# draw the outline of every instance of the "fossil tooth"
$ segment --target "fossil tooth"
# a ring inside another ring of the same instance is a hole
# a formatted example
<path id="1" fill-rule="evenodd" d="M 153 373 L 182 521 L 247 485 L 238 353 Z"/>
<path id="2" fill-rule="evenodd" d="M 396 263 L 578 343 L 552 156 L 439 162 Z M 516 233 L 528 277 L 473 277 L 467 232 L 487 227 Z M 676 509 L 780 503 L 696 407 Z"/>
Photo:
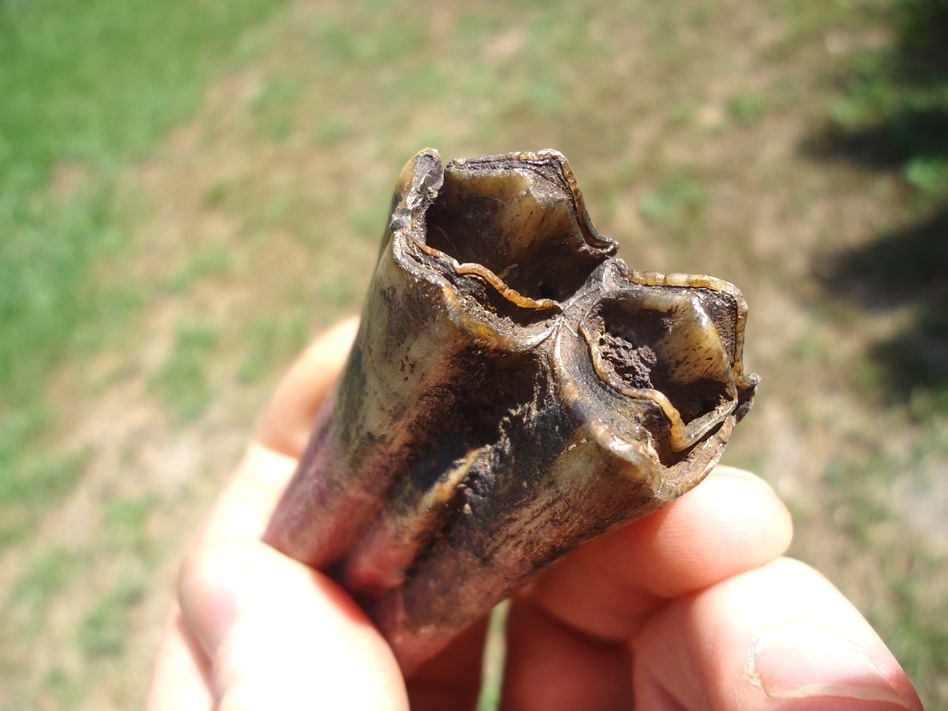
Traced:
<path id="1" fill-rule="evenodd" d="M 438 153 L 430 148 L 413 157 L 398 180 L 390 220 L 352 353 L 335 393 L 319 415 L 311 441 L 264 537 L 293 558 L 330 573 L 357 598 L 386 636 L 405 670 L 420 664 L 541 569 L 593 537 L 661 507 L 697 484 L 718 460 L 735 424 L 750 407 L 758 378 L 743 374 L 742 349 L 747 306 L 736 287 L 712 277 L 635 272 L 615 257 L 616 243 L 595 231 L 566 158 L 553 150 L 454 161 L 443 168 Z"/>

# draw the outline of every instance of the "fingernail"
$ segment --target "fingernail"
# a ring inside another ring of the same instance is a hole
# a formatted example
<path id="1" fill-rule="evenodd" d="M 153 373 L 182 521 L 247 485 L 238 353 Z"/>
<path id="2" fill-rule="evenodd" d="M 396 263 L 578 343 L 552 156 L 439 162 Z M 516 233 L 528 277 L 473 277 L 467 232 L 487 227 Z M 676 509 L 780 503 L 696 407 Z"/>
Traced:
<path id="1" fill-rule="evenodd" d="M 912 709 L 916 708 L 894 688 L 883 673 L 864 652 L 848 640 L 832 631 L 813 626 L 786 623 L 769 630 L 758 636 L 744 676 L 762 689 L 767 696 L 776 699 L 797 699 L 860 702 L 867 704 L 889 703 L 895 708 Z"/>

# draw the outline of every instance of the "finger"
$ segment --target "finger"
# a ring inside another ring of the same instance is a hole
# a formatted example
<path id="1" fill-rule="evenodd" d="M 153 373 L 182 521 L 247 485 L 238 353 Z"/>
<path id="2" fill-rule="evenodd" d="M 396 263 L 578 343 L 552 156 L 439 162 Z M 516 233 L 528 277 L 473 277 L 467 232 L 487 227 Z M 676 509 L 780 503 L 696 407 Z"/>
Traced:
<path id="1" fill-rule="evenodd" d="M 261 535 L 276 503 L 295 467 L 294 455 L 304 446 L 314 414 L 326 396 L 351 344 L 357 325 L 354 319 L 336 327 L 317 340 L 299 359 L 279 387 L 261 422 L 259 436 L 264 445 L 251 444 L 233 479 L 218 501 L 198 540 L 205 548 L 228 541 L 255 542 Z M 176 610 L 166 627 L 156 663 L 149 701 L 149 710 L 156 711 L 211 709 L 213 704 L 210 681 L 209 660 L 179 611 Z"/>
<path id="2" fill-rule="evenodd" d="M 258 445 L 252 445 L 239 466 L 233 481 L 221 498 L 182 573 L 180 586 L 183 605 L 186 594 L 195 599 L 191 591 L 208 588 L 204 580 L 211 577 L 227 580 L 227 575 L 208 574 L 203 567 L 214 564 L 215 557 L 206 552 L 234 547 L 256 547 L 271 515 L 272 510 L 295 466 L 295 460 L 275 453 Z M 414 675 L 410 688 L 413 709 L 472 708 L 480 683 L 480 657 L 483 644 L 483 623 L 472 629 Z M 206 640 L 218 637 L 213 631 L 227 625 L 239 606 L 240 591 L 236 587 L 230 590 L 222 582 L 216 585 L 215 603 L 187 607 L 193 613 L 188 617 L 196 625 L 203 625 L 199 637 Z"/>
<path id="3" fill-rule="evenodd" d="M 200 537 L 205 543 L 208 539 L 255 540 L 261 537 L 276 505 L 296 467 L 296 458 L 304 447 L 312 426 L 312 420 L 325 398 L 343 365 L 358 326 L 358 320 L 350 319 L 338 325 L 318 338 L 299 358 L 278 387 L 259 424 L 256 442 L 250 446 L 235 475 L 216 503 Z"/>
<path id="4" fill-rule="evenodd" d="M 647 623 L 636 643 L 634 680 L 638 705 L 643 711 L 701 710 L 788 711 L 820 709 L 878 711 L 901 709 L 921 711 L 921 703 L 905 673 L 870 625 L 830 582 L 805 565 L 783 558 L 761 568 L 733 578 L 669 605 Z"/>
<path id="5" fill-rule="evenodd" d="M 210 692 L 210 685 L 208 661 L 199 644 L 185 624 L 179 609 L 175 607 L 167 621 L 153 674 L 151 687 L 146 707 L 148 711 L 211 711 L 214 707 L 214 699 Z"/>
<path id="6" fill-rule="evenodd" d="M 668 601 L 766 563 L 783 554 L 790 542 L 792 529 L 787 509 L 766 484 L 749 473 L 721 466 L 697 488 L 663 510 L 592 542 L 546 572 L 516 600 L 512 609 L 504 693 L 504 709 L 569 709 L 572 699 L 587 698 L 584 709 L 613 708 L 610 699 L 631 694 L 626 643 L 637 635 L 647 618 Z M 579 652 L 601 660 L 595 665 L 576 667 Z M 550 698 L 541 703 L 532 690 L 546 687 Z M 544 644 L 533 643 L 535 638 L 546 639 Z M 604 705 L 592 705 L 594 696 Z"/>
<path id="7" fill-rule="evenodd" d="M 700 485 L 667 508 L 590 543 L 540 577 L 528 591 L 530 598 L 558 619 L 584 633 L 608 641 L 621 641 L 633 638 L 645 619 L 666 600 L 679 597 L 770 561 L 785 553 L 792 537 L 792 524 L 785 506 L 769 486 L 753 474 L 720 466 Z"/>
<path id="8" fill-rule="evenodd" d="M 481 672 L 483 651 L 488 621 L 484 619 L 461 634 L 444 650 L 436 657 L 425 664 L 407 680 L 411 711 L 440 711 L 447 709 L 458 711 L 476 708 L 481 685 Z"/>
<path id="9" fill-rule="evenodd" d="M 198 549 L 186 561 L 179 584 L 179 597 L 184 617 L 212 664 L 211 689 L 221 709 L 262 710 L 266 709 L 355 708 L 402 711 L 409 708 L 403 681 L 391 650 L 357 606 L 327 577 L 283 556 L 262 543 Z"/>
<path id="10" fill-rule="evenodd" d="M 529 599 L 520 598 L 512 602 L 507 624 L 508 647 L 501 707 L 502 711 L 568 711 L 574 709 L 593 711 L 633 708 L 631 653 L 627 644 L 594 639 L 559 620 Z"/>
<path id="11" fill-rule="evenodd" d="M 358 319 L 350 318 L 337 325 L 322 335 L 299 357 L 277 389 L 258 426 L 257 439 L 263 445 L 277 452 L 299 458 L 309 438 L 316 414 L 342 369 L 344 365 L 358 329 Z"/>
<path id="12" fill-rule="evenodd" d="M 257 444 L 251 444 L 238 466 L 232 479 L 218 498 L 196 542 L 196 546 L 205 546 L 213 542 L 235 541 L 254 542 L 261 538 L 276 505 L 296 467 L 296 459 L 272 451 Z"/>
<path id="13" fill-rule="evenodd" d="M 256 542 L 260 537 L 278 498 L 295 467 L 295 461 L 267 450 L 258 445 L 251 445 L 237 469 L 235 476 L 220 497 L 199 536 L 197 546 L 211 546 L 214 542 L 239 541 Z M 148 711 L 201 711 L 214 708 L 209 677 L 210 661 L 177 609 L 165 628 L 153 676 Z"/>

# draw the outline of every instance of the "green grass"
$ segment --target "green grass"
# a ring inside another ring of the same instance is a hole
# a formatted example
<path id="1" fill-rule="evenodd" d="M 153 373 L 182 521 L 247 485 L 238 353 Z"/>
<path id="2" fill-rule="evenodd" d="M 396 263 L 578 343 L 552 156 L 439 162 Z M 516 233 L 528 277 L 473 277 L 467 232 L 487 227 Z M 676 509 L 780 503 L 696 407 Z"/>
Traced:
<path id="1" fill-rule="evenodd" d="M 277 364 L 284 363 L 302 350 L 306 343 L 308 335 L 306 322 L 298 313 L 286 318 L 278 319 L 271 316 L 262 317 L 249 326 L 248 333 L 249 349 L 237 368 L 237 376 L 244 383 L 254 383 L 267 374 L 272 373 Z"/>
<path id="2" fill-rule="evenodd" d="M 105 505 L 101 518 L 101 535 L 91 540 L 41 546 L 31 558 L 29 568 L 13 587 L 0 612 L 0 625 L 10 649 L 0 647 L 0 665 L 17 698 L 16 687 L 29 673 L 14 650 L 32 640 L 49 640 L 57 626 L 49 610 L 76 611 L 76 620 L 56 642 L 61 657 L 53 661 L 37 687 L 22 694 L 23 708 L 36 708 L 40 700 L 52 696 L 61 707 L 73 707 L 95 683 L 87 674 L 78 671 L 67 661 L 73 649 L 81 655 L 87 668 L 99 663 L 111 665 L 125 652 L 134 624 L 134 614 L 148 588 L 151 566 L 155 565 L 160 547 L 148 532 L 148 520 L 155 513 L 156 497 L 150 493 L 133 498 L 118 498 Z M 108 571 L 107 575 L 96 574 L 103 569 Z"/>
<path id="3" fill-rule="evenodd" d="M 0 547 L 20 539 L 28 534 L 38 513 L 67 494 L 81 478 L 84 456 L 81 452 L 64 455 L 51 454 L 42 448 L 28 448 L 25 444 L 42 440 L 51 416 L 40 406 L 35 407 L 9 415 L 2 421 L 0 429 L 0 509 L 4 513 L 0 520 Z"/>
<path id="4" fill-rule="evenodd" d="M 79 576 L 83 575 L 88 564 L 88 555 L 64 548 L 53 548 L 46 551 L 34 561 L 28 574 L 15 588 L 11 597 L 11 605 L 14 610 L 26 611 L 26 623 L 27 633 L 34 633 L 44 624 L 43 613 L 52 598 L 63 593 Z"/>
<path id="5" fill-rule="evenodd" d="M 223 276 L 227 274 L 231 266 L 232 256 L 230 252 L 224 248 L 219 246 L 208 248 L 172 275 L 165 283 L 165 287 L 174 294 L 187 294 L 195 284 L 204 279 Z"/>
<path id="6" fill-rule="evenodd" d="M 114 585 L 112 590 L 94 604 L 82 620 L 78 633 L 78 647 L 87 658 L 117 657 L 125 650 L 132 624 L 131 619 L 132 610 L 141 599 L 145 590 L 145 579 L 128 578 L 121 580 Z"/>
<path id="7" fill-rule="evenodd" d="M 178 326 L 171 350 L 163 364 L 149 380 L 149 389 L 163 400 L 178 421 L 183 422 L 198 416 L 208 404 L 212 393 L 211 385 L 208 374 L 209 360 L 218 345 L 218 334 L 210 327 L 183 323 Z"/>
<path id="8" fill-rule="evenodd" d="M 687 227 L 694 227 L 694 223 L 700 216 L 707 202 L 707 192 L 700 182 L 686 175 L 677 175 L 670 179 L 659 191 L 644 198 L 638 207 L 644 218 L 650 222 L 684 231 Z"/>
<path id="9" fill-rule="evenodd" d="M 137 497 L 119 499 L 108 504 L 103 513 L 102 520 L 104 531 L 103 544 L 118 553 L 128 555 L 132 560 L 148 563 L 155 561 L 157 546 L 148 531 L 148 522 L 156 508 L 158 498 L 151 492 Z"/>
<path id="10" fill-rule="evenodd" d="M 487 638 L 484 652 L 482 674 L 482 686 L 477 705 L 477 711 L 492 711 L 499 706 L 502 693 L 504 660 L 506 655 L 506 644 L 504 638 L 505 629 L 510 607 L 509 602 L 503 602 L 496 606 L 491 613 L 488 625 Z"/>
<path id="11" fill-rule="evenodd" d="M 948 268 L 948 242 L 944 239 L 948 225 L 948 51 L 944 42 L 948 26 L 948 3 L 943 0 L 900 0 L 887 7 L 886 18 L 897 34 L 891 46 L 860 52 L 852 59 L 852 69 L 843 94 L 830 107 L 831 128 L 827 142 L 828 151 L 874 170 L 897 171 L 909 189 L 905 191 L 905 215 L 915 223 L 885 233 L 876 242 L 842 255 L 834 275 L 844 287 L 840 291 L 869 291 L 882 303 L 905 305 L 912 314 L 912 323 L 894 336 L 875 343 L 871 361 L 855 368 L 868 391 L 886 396 L 890 401 L 909 402 L 921 421 L 929 421 L 937 414 L 948 413 L 948 366 L 942 353 L 948 349 L 948 287 L 943 276 Z"/>
<path id="12" fill-rule="evenodd" d="M 101 286 L 97 270 L 105 259 L 123 249 L 128 237 L 121 211 L 114 202 L 115 180 L 122 169 L 145 156 L 158 140 L 195 109 L 210 75 L 246 49 L 238 44 L 248 27 L 259 24 L 283 0 L 236 0 L 224 4 L 202 0 L 172 0 L 161 4 L 128 3 L 117 0 L 1 0 L 0 9 L 0 297 L 0 505 L 48 504 L 77 481 L 77 460 L 36 453 L 50 450 L 44 439 L 57 426 L 47 399 L 47 381 L 52 369 L 93 349 L 141 304 L 140 296 L 119 286 Z M 4 515 L 0 539 L 9 540 L 31 517 Z"/>
<path id="13" fill-rule="evenodd" d="M 948 54 L 943 40 L 948 26 L 948 4 L 943 0 L 899 0 L 888 7 L 889 20 L 897 33 L 897 40 L 892 46 L 862 53 L 856 58 L 853 77 L 848 82 L 845 95 L 833 103 L 832 116 L 838 129 L 860 148 L 873 148 L 878 159 L 899 164 L 906 180 L 926 197 L 936 200 L 948 200 Z"/>
<path id="14" fill-rule="evenodd" d="M 765 97 L 756 92 L 742 92 L 731 97 L 728 103 L 728 112 L 732 119 L 741 124 L 751 124 L 758 120 L 766 111 Z"/>

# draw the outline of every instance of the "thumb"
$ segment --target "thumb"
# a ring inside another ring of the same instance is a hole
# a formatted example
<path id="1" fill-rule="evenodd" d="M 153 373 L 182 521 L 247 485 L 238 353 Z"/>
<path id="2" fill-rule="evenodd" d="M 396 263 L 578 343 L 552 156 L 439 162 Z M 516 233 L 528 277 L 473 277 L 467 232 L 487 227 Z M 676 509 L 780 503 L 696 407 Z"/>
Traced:
<path id="1" fill-rule="evenodd" d="M 200 547 L 190 555 L 183 568 L 179 582 L 179 598 L 184 618 L 211 661 L 211 683 L 219 710 L 255 711 L 269 709 L 371 709 L 381 711 L 404 711 L 409 708 L 404 683 L 391 650 L 359 608 L 340 588 L 320 573 L 291 560 L 261 542 Z"/>

